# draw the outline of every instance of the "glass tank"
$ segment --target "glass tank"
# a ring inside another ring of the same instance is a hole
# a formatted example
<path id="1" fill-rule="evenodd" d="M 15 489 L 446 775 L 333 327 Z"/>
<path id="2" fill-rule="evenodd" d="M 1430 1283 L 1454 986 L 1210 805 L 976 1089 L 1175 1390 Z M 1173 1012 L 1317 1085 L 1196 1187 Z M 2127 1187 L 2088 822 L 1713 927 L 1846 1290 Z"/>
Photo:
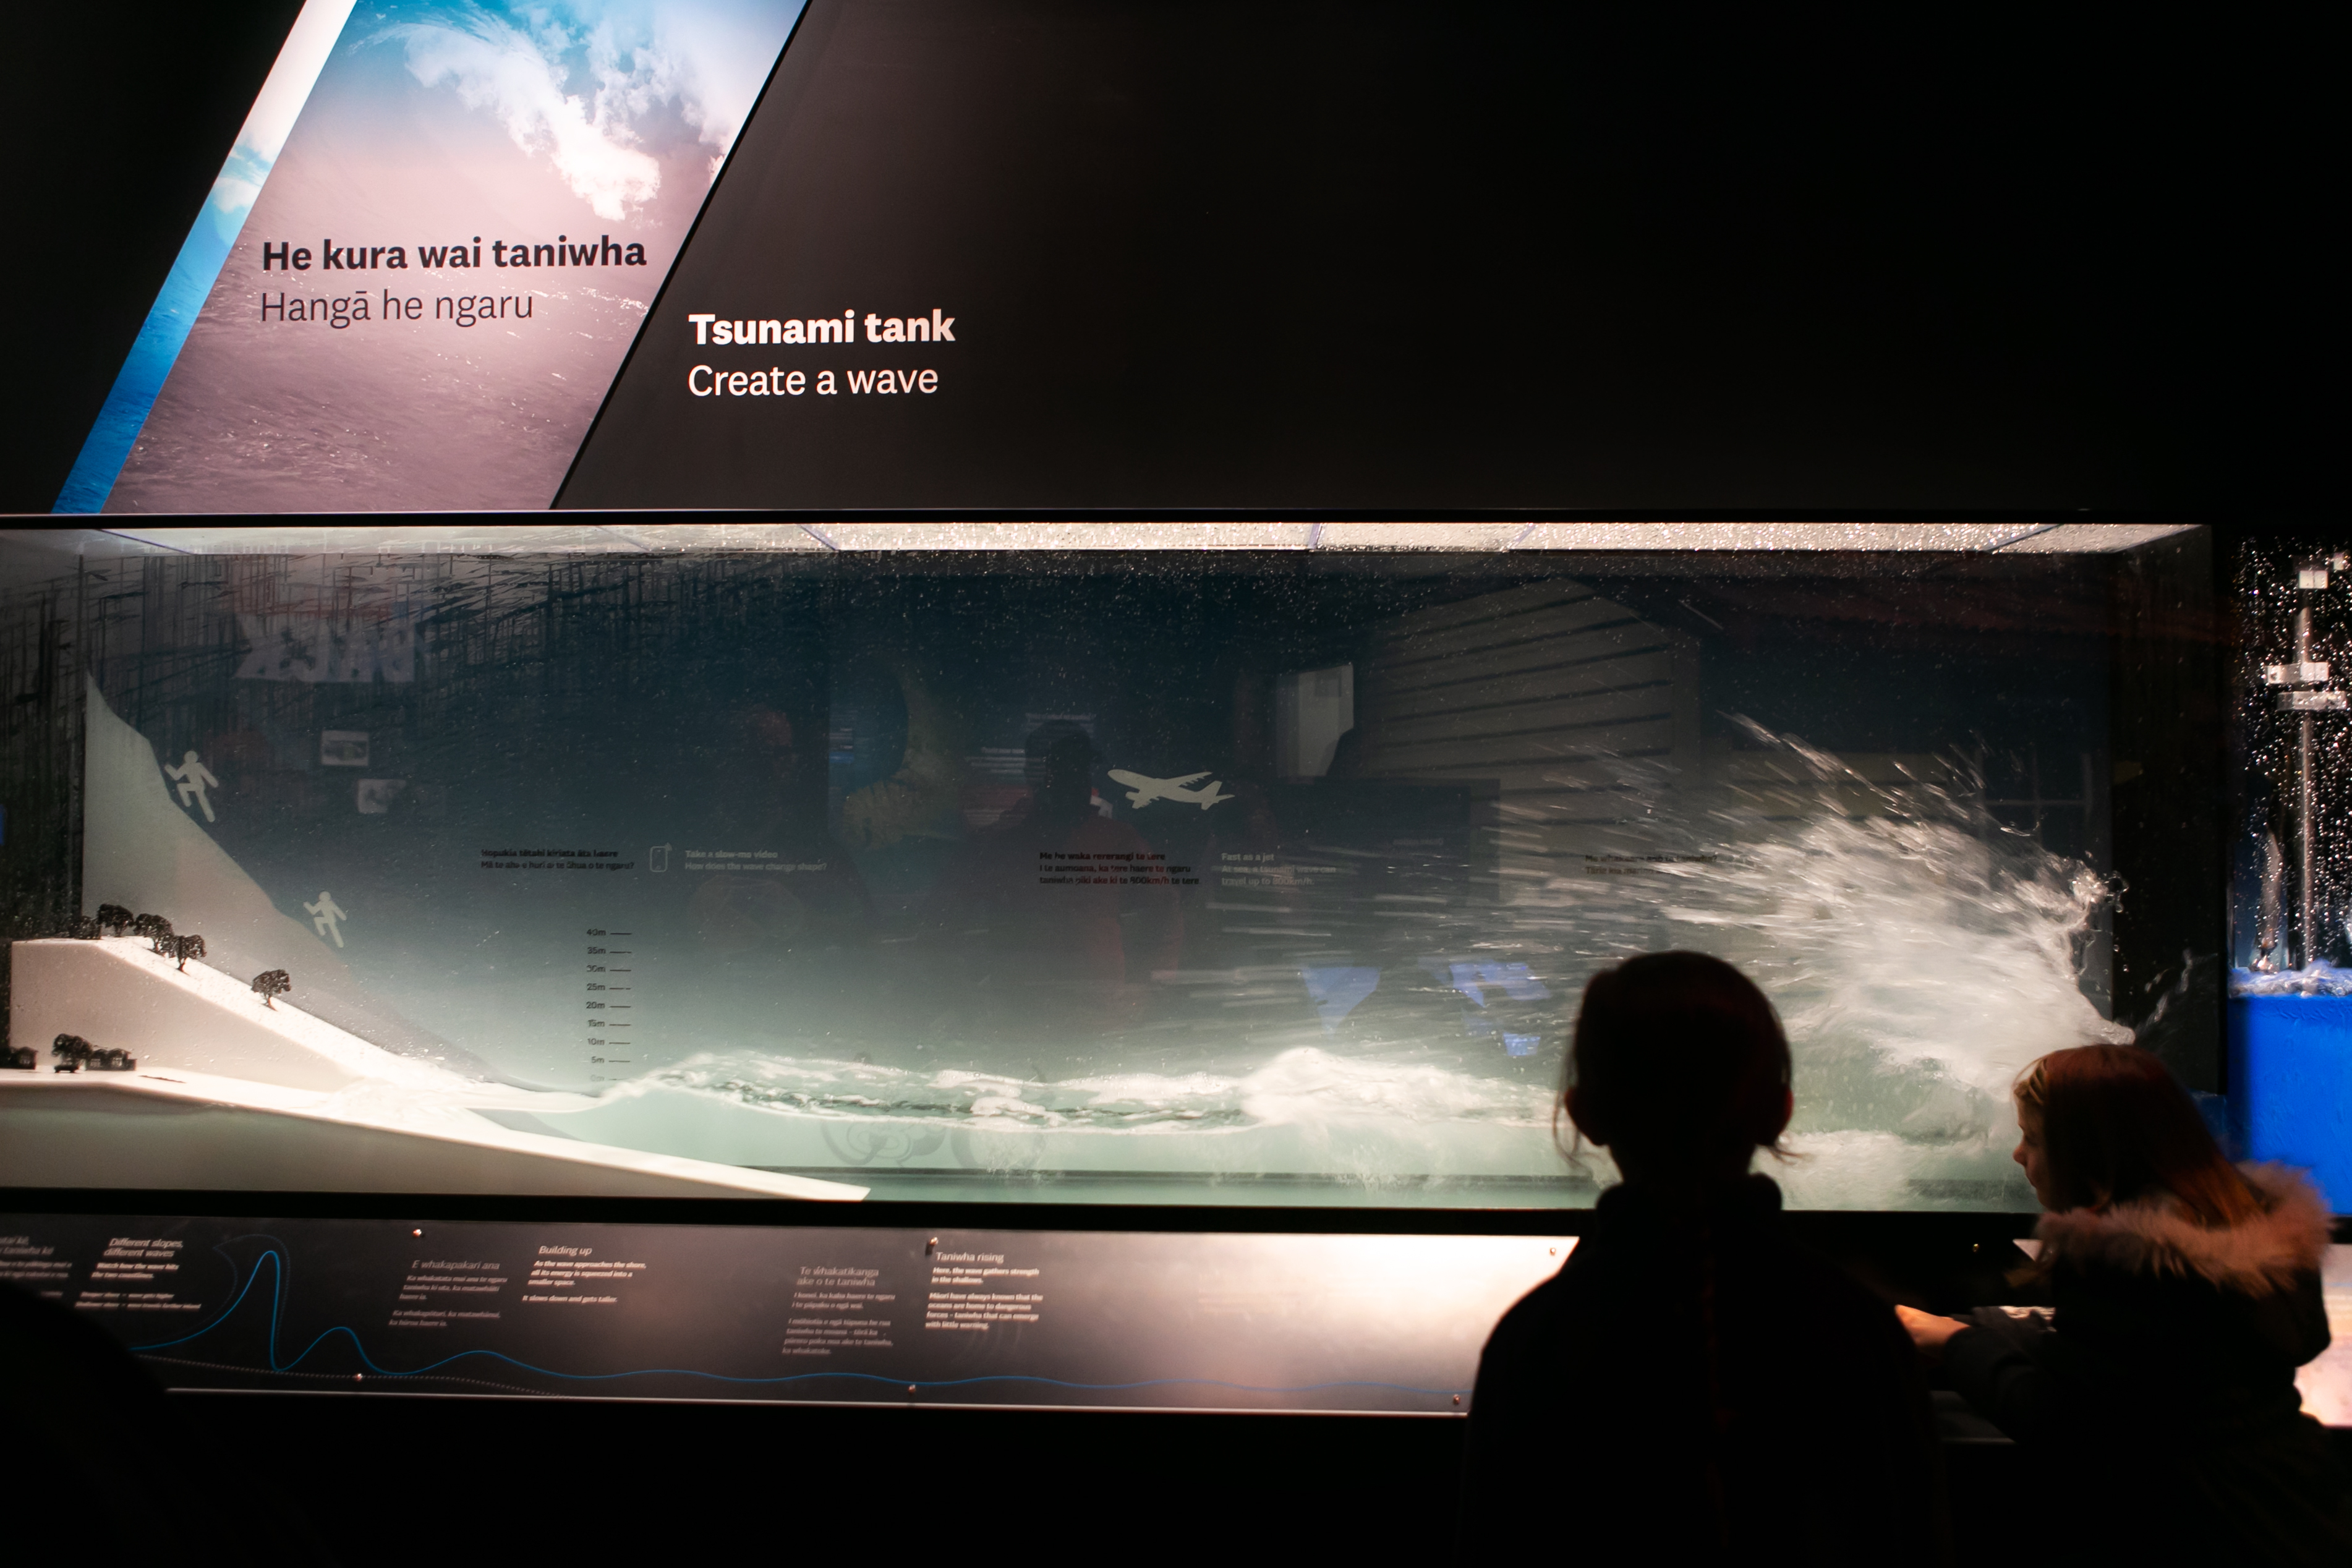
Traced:
<path id="1" fill-rule="evenodd" d="M 1795 1158 L 1769 1169 L 1799 1207 L 2027 1210 L 2006 1089 L 2032 1057 L 2073 1043 L 2144 1039 L 2202 1091 L 2221 1088 L 2220 681 L 2206 531 L 2158 526 L 1511 524 L 499 526 L 19 536 L 5 555 L 5 847 L 13 951 L 5 1178 L 13 1184 L 562 1192 L 694 1191 L 1070 1202 L 1582 1206 L 1612 1174 L 1553 1114 L 1580 988 L 1593 970 L 1635 952 L 1696 947 L 1738 963 L 1774 998 L 1796 1053 Z M 2235 965 L 2281 903 L 2242 867 Z"/>
<path id="2" fill-rule="evenodd" d="M 2254 538 L 2236 555 L 2231 596 L 2238 619 L 2231 710 L 2233 814 L 2229 909 L 2230 1133 L 2241 1152 L 2307 1168 L 2339 1213 L 2352 1212 L 2352 912 L 2346 752 L 2352 702 L 2346 690 L 2346 592 L 2352 587 L 2352 537 L 2296 536 L 2282 531 Z"/>

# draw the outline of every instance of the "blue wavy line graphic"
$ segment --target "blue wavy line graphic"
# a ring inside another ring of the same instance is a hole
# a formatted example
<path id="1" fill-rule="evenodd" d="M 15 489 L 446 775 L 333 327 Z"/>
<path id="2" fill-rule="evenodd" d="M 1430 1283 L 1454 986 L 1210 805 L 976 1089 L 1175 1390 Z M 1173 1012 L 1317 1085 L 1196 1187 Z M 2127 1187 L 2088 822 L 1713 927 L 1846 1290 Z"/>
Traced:
<path id="1" fill-rule="evenodd" d="M 903 1379 L 860 1372 L 833 1371 L 761 1377 L 721 1373 L 689 1368 L 652 1367 L 599 1373 L 569 1373 L 536 1365 L 493 1350 L 467 1350 L 407 1371 L 389 1369 L 376 1363 L 355 1331 L 341 1324 L 320 1332 L 293 1358 L 281 1363 L 277 1356 L 287 1264 L 278 1248 L 285 1245 L 273 1237 L 239 1237 L 230 1240 L 261 1239 L 276 1244 L 264 1251 L 227 1307 L 207 1325 L 180 1338 L 130 1348 L 138 1354 L 182 1346 L 208 1335 L 232 1319 L 259 1277 L 261 1262 L 269 1262 L 272 1269 L 270 1320 L 267 1353 L 270 1373 L 290 1373 L 331 1338 L 344 1336 L 370 1372 L 385 1378 L 419 1378 L 457 1363 L 480 1357 L 542 1376 L 570 1382 L 603 1382 L 646 1376 L 674 1375 L 738 1385 L 772 1386 L 819 1380 L 860 1381 L 916 1390 L 957 1388 L 992 1383 L 1025 1383 L 1094 1392 L 1125 1392 L 1154 1387 L 1190 1385 L 1287 1395 L 1359 1387 L 1436 1396 L 1466 1394 L 1470 1390 L 1424 1387 L 1370 1380 L 1347 1380 L 1294 1386 L 1259 1385 L 1206 1377 L 1172 1377 L 1106 1384 L 1077 1382 L 1036 1374 L 1005 1373 L 942 1380 Z"/>

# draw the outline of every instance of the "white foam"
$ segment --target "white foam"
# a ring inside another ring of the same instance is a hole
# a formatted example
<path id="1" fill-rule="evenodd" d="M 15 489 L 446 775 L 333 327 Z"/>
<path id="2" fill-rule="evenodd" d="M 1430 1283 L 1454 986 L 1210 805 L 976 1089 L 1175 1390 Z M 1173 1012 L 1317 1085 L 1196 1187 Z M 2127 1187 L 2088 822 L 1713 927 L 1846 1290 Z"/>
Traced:
<path id="1" fill-rule="evenodd" d="M 2352 969 L 2334 966 L 2322 960 L 2298 969 L 2274 972 L 2231 970 L 2228 990 L 2231 996 L 2273 996 L 2340 997 L 2352 995 Z"/>

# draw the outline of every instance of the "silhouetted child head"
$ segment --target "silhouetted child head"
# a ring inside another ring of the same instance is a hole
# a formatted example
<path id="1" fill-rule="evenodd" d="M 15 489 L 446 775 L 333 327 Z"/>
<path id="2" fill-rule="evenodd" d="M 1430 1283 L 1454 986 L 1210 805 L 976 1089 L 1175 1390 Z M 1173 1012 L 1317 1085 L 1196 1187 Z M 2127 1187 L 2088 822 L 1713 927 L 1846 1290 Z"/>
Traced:
<path id="1" fill-rule="evenodd" d="M 1790 1052 L 1778 1016 L 1763 993 L 1729 963 L 1699 952 L 1672 952 L 1637 956 L 1595 974 L 1584 988 L 1562 1102 L 1581 1136 L 1606 1147 L 1629 1183 L 1706 1186 L 1741 1176 L 1759 1145 L 1783 1154 L 1779 1142 L 1792 1111 Z"/>

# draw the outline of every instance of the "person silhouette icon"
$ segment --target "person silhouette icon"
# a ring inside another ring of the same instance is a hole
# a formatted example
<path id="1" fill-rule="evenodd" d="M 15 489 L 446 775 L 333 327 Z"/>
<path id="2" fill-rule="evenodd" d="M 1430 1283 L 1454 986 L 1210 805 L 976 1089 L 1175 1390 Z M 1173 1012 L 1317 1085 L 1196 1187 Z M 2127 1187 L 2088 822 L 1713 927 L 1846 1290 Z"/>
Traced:
<path id="1" fill-rule="evenodd" d="M 330 893 L 322 889 L 316 902 L 305 902 L 302 908 L 314 918 L 314 929 L 318 934 L 331 938 L 338 949 L 345 945 L 340 932 L 339 921 L 351 918 L 347 912 L 335 904 Z"/>
<path id="2" fill-rule="evenodd" d="M 184 808 L 193 802 L 200 807 L 207 823 L 216 822 L 216 817 L 208 797 L 207 789 L 219 786 L 220 781 L 205 767 L 194 750 L 185 752 L 182 763 L 177 766 L 165 766 L 163 770 L 166 775 L 176 783 L 180 805 Z"/>

